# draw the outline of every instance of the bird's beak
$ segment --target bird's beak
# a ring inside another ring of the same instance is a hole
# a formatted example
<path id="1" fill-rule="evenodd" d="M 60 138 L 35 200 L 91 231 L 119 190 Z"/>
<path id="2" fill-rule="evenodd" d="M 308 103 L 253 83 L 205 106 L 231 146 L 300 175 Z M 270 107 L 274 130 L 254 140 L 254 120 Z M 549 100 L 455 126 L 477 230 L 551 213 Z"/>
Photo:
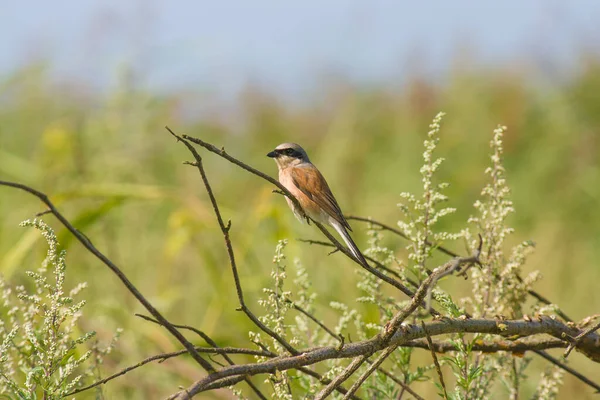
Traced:
<path id="1" fill-rule="evenodd" d="M 272 151 L 268 153 L 267 156 L 268 157 L 272 158 L 276 158 L 277 157 L 277 153 L 274 151 Z"/>

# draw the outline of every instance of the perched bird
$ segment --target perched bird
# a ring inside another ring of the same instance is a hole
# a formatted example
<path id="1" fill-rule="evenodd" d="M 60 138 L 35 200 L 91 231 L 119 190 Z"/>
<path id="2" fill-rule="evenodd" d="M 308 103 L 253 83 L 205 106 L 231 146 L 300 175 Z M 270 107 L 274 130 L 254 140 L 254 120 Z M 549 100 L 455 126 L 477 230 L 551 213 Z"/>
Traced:
<path id="1" fill-rule="evenodd" d="M 353 231 L 345 218 L 325 179 L 316 167 L 312 164 L 303 148 L 296 143 L 282 143 L 266 155 L 275 160 L 279 171 L 279 181 L 300 203 L 302 210 L 298 210 L 293 201 L 286 197 L 286 201 L 298 219 L 302 222 L 304 214 L 316 221 L 332 226 L 341 236 L 353 255 L 363 264 L 367 264 L 362 254 L 347 231 Z"/>

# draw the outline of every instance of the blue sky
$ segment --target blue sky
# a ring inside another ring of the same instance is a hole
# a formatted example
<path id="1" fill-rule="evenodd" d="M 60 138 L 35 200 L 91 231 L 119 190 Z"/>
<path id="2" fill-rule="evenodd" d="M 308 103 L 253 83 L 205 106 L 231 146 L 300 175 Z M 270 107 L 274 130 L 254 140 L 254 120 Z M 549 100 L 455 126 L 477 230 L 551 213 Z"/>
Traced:
<path id="1" fill-rule="evenodd" d="M 408 72 L 421 71 L 433 77 L 442 76 L 456 61 L 457 54 L 468 52 L 470 62 L 501 65 L 517 61 L 544 72 L 564 71 L 575 65 L 584 51 L 598 52 L 600 48 L 600 0 L 506 0 L 499 2 L 467 0 L 411 1 L 371 0 L 306 0 L 302 1 L 264 0 L 167 1 L 153 0 L 118 1 L 114 0 L 55 0 L 47 2 L 29 0 L 13 1 L 4 0 L 0 12 L 3 22 L 0 26 L 0 74 L 5 75 L 19 67 L 35 61 L 48 61 L 52 67 L 52 74 L 59 79 L 78 79 L 99 88 L 114 84 L 118 68 L 127 65 L 135 69 L 138 81 L 145 86 L 164 89 L 197 87 L 225 93 L 234 92 L 250 80 L 283 92 L 300 92 L 327 74 L 339 74 L 359 82 L 379 82 L 400 81 Z"/>

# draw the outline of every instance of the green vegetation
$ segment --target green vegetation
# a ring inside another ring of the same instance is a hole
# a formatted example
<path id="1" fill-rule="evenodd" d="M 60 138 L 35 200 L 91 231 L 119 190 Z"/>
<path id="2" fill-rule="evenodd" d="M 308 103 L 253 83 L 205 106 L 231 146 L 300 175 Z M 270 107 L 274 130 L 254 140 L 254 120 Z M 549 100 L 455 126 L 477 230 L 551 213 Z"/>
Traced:
<path id="1" fill-rule="evenodd" d="M 306 106 L 288 105 L 275 96 L 249 89 L 238 101 L 236 111 L 222 117 L 195 113 L 208 100 L 186 94 L 159 95 L 120 83 L 111 92 L 90 95 L 50 84 L 43 67 L 24 70 L 0 82 L 0 179 L 19 181 L 48 193 L 61 211 L 128 275 L 143 293 L 170 321 L 199 327 L 223 346 L 247 344 L 251 323 L 235 310 L 237 302 L 222 238 L 196 169 L 181 164 L 191 156 L 163 129 L 166 123 L 177 132 L 200 137 L 226 148 L 229 153 L 275 176 L 277 170 L 265 153 L 284 140 L 300 142 L 327 178 L 345 213 L 366 216 L 392 224 L 405 216 L 397 206 L 402 192 L 421 193 L 422 144 L 432 117 L 440 110 L 446 111 L 437 154 L 447 160 L 437 173 L 438 179 L 451 185 L 443 191 L 456 212 L 438 220 L 438 231 L 456 232 L 473 212 L 473 204 L 488 180 L 482 172 L 489 163 L 489 140 L 498 123 L 508 126 L 504 136 L 504 163 L 515 210 L 507 223 L 517 231 L 506 240 L 508 248 L 533 239 L 537 248 L 523 267 L 523 275 L 538 269 L 544 278 L 533 286 L 576 320 L 599 312 L 600 300 L 596 295 L 600 274 L 600 64 L 590 63 L 571 79 L 553 87 L 534 81 L 525 73 L 484 70 L 476 74 L 455 72 L 444 86 L 435 87 L 415 78 L 394 92 L 383 88 L 328 87 L 321 94 L 321 98 Z M 272 194 L 270 186 L 207 153 L 203 159 L 225 219 L 232 219 L 231 235 L 248 304 L 258 313 L 264 287 L 272 287 L 272 253 L 279 239 L 289 239 L 285 252 L 289 261 L 301 256 L 303 271 L 322 305 L 359 298 L 357 267 L 338 254 L 327 257 L 328 248 L 310 247 L 296 238 L 321 238 L 314 227 L 298 224 L 281 196 Z M 100 342 L 108 343 L 118 327 L 124 330 L 116 350 L 104 359 L 103 376 L 154 354 L 181 348 L 163 329 L 132 316 L 142 309 L 107 269 L 92 257 L 53 219 L 45 217 L 68 252 L 67 288 L 87 281 L 85 316 L 79 328 L 83 332 L 96 331 Z M 0 187 L 0 270 L 6 281 L 24 285 L 29 279 L 24 272 L 44 259 L 44 247 L 37 232 L 18 228 L 19 222 L 43 210 L 39 202 L 20 192 Z M 182 357 L 144 367 L 112 382 L 103 389 L 108 398 L 162 398 L 199 377 L 200 371 L 190 360 Z M 581 399 L 592 398 L 592 390 L 565 374 L 562 392 Z M 600 367 L 574 353 L 568 361 L 591 377 L 600 375 Z M 449 278 L 440 285 L 458 297 L 471 295 L 469 283 Z M 407 244 L 386 235 L 380 246 L 394 249 L 401 260 L 408 256 Z M 368 248 L 367 226 L 352 222 L 359 248 Z M 372 323 L 378 322 L 375 310 L 366 302 L 352 304 Z M 323 306 L 321 318 L 334 327 L 340 313 Z M 534 358 L 527 372 L 537 377 L 546 365 Z M 521 383 L 531 396 L 537 387 L 527 380 Z M 430 384 L 421 392 L 427 399 L 436 394 Z M 459 241 L 449 244 L 463 255 L 466 251 Z M 434 264 L 446 259 L 436 253 Z M 92 392 L 80 398 L 94 398 Z"/>
<path id="2" fill-rule="evenodd" d="M 66 272 L 66 251 L 61 249 L 53 230 L 41 220 L 36 219 L 24 221 L 21 226 L 35 227 L 47 242 L 48 246 L 47 256 L 36 271 L 27 271 L 26 275 L 31 278 L 31 290 L 22 285 L 12 287 L 0 277 L 0 293 L 2 300 L 0 331 L 0 393 L 11 399 L 34 400 L 41 397 L 48 400 L 55 400 L 64 398 L 77 387 L 85 376 L 97 381 L 103 359 L 112 349 L 118 336 L 105 348 L 101 348 L 96 341 L 92 341 L 95 332 L 79 332 L 79 320 L 82 316 L 82 309 L 85 305 L 85 300 L 74 302 L 86 285 L 82 282 L 69 291 L 64 287 Z"/>

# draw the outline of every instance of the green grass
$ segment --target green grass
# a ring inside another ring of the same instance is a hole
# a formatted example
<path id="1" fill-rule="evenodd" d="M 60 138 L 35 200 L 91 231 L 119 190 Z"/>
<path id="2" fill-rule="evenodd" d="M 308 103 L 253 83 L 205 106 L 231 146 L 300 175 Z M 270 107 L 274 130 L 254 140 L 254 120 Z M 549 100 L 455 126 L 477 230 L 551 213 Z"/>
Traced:
<path id="1" fill-rule="evenodd" d="M 447 160 L 440 171 L 442 180 L 450 182 L 450 205 L 459 209 L 441 228 L 457 232 L 473 210 L 472 205 L 484 183 L 492 130 L 500 123 L 508 126 L 505 144 L 507 175 L 517 213 L 510 220 L 516 231 L 510 243 L 531 239 L 538 245 L 526 268 L 543 271 L 544 279 L 535 287 L 576 320 L 599 311 L 600 243 L 600 64 L 582 65 L 582 72 L 559 86 L 547 86 L 533 82 L 526 73 L 483 70 L 476 73 L 454 72 L 445 85 L 437 87 L 415 80 L 394 92 L 378 87 L 337 91 L 324 87 L 321 99 L 306 107 L 288 105 L 274 96 L 254 90 L 238 102 L 238 111 L 223 121 L 216 118 L 181 118 L 182 109 L 194 109 L 194 98 L 182 92 L 165 96 L 121 85 L 103 95 L 84 94 L 51 85 L 43 68 L 29 68 L 0 80 L 0 179 L 23 182 L 47 193 L 62 212 L 125 272 L 138 288 L 173 322 L 198 326 L 222 345 L 248 345 L 247 332 L 252 326 L 236 309 L 237 302 L 223 242 L 196 169 L 181 164 L 191 156 L 167 133 L 163 126 L 210 141 L 252 165 L 275 176 L 277 167 L 264 155 L 282 141 L 300 142 L 327 178 L 345 213 L 374 217 L 393 225 L 402 215 L 396 206 L 400 192 L 419 190 L 422 143 L 431 120 L 438 111 L 446 111 L 439 150 Z M 278 239 L 289 238 L 288 256 L 301 257 L 320 295 L 321 305 L 356 293 L 353 266 L 339 255 L 325 256 L 328 250 L 299 243 L 295 238 L 320 238 L 315 228 L 297 223 L 281 196 L 271 194 L 271 186 L 211 154 L 201 152 L 224 218 L 233 220 L 231 234 L 248 303 L 256 310 L 262 287 L 269 285 L 272 256 Z M 107 268 L 89 254 L 52 218 L 46 218 L 68 249 L 67 282 L 88 281 L 85 330 L 95 330 L 107 341 L 118 326 L 125 330 L 116 352 L 105 365 L 104 375 L 157 353 L 180 348 L 165 331 L 132 316 L 143 310 Z M 37 200 L 20 192 L 0 187 L 0 272 L 11 282 L 25 282 L 23 271 L 37 266 L 45 250 L 40 238 L 17 224 L 44 209 Z M 107 398 L 161 398 L 202 375 L 191 360 L 182 358 L 143 368 L 106 385 Z M 568 376 L 562 392 L 581 399 L 592 398 L 592 390 Z M 569 362 L 592 378 L 600 374 L 600 367 L 574 353 Z M 366 226 L 354 223 L 356 241 L 364 246 Z M 388 243 L 402 253 L 405 244 L 389 236 Z M 332 322 L 334 313 L 324 310 L 318 317 Z M 542 364 L 536 361 L 530 375 L 539 372 Z"/>

